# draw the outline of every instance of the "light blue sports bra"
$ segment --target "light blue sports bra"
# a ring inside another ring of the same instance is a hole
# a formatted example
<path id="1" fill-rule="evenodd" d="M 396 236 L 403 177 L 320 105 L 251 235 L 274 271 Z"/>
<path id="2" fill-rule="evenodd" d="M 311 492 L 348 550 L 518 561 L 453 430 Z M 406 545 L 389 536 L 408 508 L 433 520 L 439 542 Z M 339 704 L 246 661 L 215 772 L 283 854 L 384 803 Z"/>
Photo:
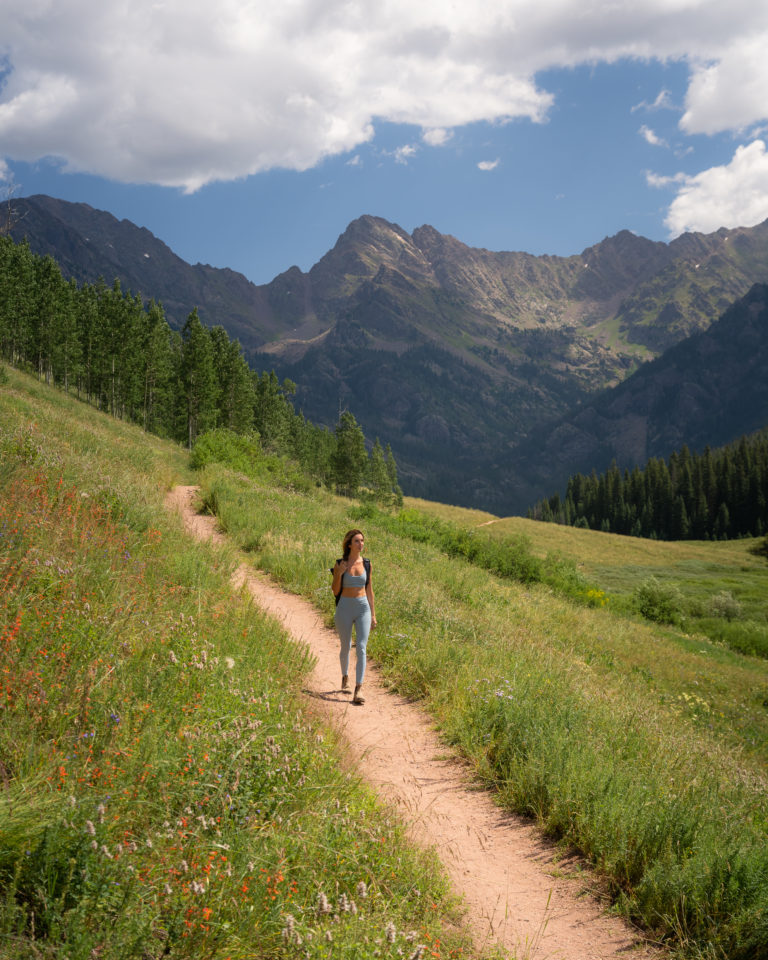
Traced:
<path id="1" fill-rule="evenodd" d="M 342 588 L 365 588 L 366 584 L 366 574 L 364 573 L 360 575 L 353 575 L 347 572 L 345 572 L 342 577 Z"/>

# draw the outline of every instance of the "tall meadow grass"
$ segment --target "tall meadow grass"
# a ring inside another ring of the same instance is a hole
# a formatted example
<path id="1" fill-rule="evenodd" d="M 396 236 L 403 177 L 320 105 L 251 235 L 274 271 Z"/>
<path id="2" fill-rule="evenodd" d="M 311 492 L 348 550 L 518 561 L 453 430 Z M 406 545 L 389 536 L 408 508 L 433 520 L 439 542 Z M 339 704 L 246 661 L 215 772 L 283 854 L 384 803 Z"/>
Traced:
<path id="1" fill-rule="evenodd" d="M 617 907 L 683 956 L 746 960 L 768 956 L 768 871 L 765 708 L 754 705 L 746 725 L 740 714 L 744 701 L 768 683 L 765 662 L 744 660 L 701 639 L 684 641 L 667 629 L 619 617 L 607 607 L 589 608 L 570 602 L 548 586 L 516 584 L 404 534 L 364 509 L 334 497 L 310 498 L 258 485 L 213 466 L 203 476 L 204 499 L 236 542 L 290 589 L 313 599 L 330 621 L 333 610 L 327 569 L 348 526 L 364 527 L 377 593 L 378 628 L 368 650 L 394 688 L 425 700 L 448 740 L 457 745 L 506 807 L 534 816 L 548 834 L 573 844 L 589 856 L 612 890 Z"/>
<path id="2" fill-rule="evenodd" d="M 229 583 L 234 561 L 229 552 L 191 543 L 161 504 L 168 483 L 188 477 L 184 453 L 66 400 L 11 370 L 0 400 L 0 956 L 11 959 L 123 960 L 160 958 L 399 957 L 467 955 L 457 908 L 433 856 L 410 848 L 395 817 L 379 806 L 346 763 L 334 735 L 311 715 L 299 690 L 312 661 L 306 649 L 290 640 L 243 595 L 233 597 Z"/>

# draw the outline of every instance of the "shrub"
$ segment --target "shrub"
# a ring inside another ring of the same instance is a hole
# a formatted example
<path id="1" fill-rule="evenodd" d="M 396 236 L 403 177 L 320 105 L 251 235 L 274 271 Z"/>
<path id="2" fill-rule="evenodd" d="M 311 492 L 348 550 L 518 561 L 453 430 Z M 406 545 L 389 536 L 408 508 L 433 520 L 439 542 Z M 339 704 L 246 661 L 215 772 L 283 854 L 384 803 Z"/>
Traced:
<path id="1" fill-rule="evenodd" d="M 238 434 L 226 428 L 218 428 L 199 435 L 191 453 L 191 464 L 194 469 L 200 469 L 212 463 L 221 464 L 252 479 L 262 478 L 293 490 L 308 493 L 312 487 L 312 483 L 295 462 L 275 454 L 264 454 L 257 432 L 246 435 Z"/>
<path id="2" fill-rule="evenodd" d="M 760 540 L 759 540 L 750 548 L 750 552 L 755 555 L 764 557 L 768 560 L 768 534 Z"/>
<path id="3" fill-rule="evenodd" d="M 730 591 L 722 591 L 712 597 L 709 604 L 709 612 L 711 616 L 731 621 L 741 619 L 743 614 L 742 606 L 734 597 Z"/>
<path id="4" fill-rule="evenodd" d="M 683 597 L 679 589 L 675 585 L 663 583 L 653 576 L 646 579 L 635 591 L 633 598 L 636 609 L 645 618 L 654 622 L 670 624 L 678 624 L 682 621 Z"/>
<path id="5" fill-rule="evenodd" d="M 191 464 L 194 469 L 200 469 L 212 463 L 220 463 L 248 475 L 253 475 L 263 456 L 258 434 L 240 435 L 224 427 L 202 433 L 197 439 L 191 453 Z"/>
<path id="6" fill-rule="evenodd" d="M 696 629 L 706 633 L 710 639 L 744 655 L 768 659 L 768 625 L 755 622 L 751 620 L 732 621 L 719 618 L 701 619 L 696 624 Z"/>

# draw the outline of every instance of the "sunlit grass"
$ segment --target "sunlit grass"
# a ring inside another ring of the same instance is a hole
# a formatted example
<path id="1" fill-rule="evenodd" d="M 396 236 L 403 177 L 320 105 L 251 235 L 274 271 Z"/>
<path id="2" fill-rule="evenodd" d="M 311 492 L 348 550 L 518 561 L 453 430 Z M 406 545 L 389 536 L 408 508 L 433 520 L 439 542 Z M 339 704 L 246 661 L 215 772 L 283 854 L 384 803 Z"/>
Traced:
<path id="1" fill-rule="evenodd" d="M 346 765 L 334 735 L 306 712 L 300 688 L 310 664 L 309 653 L 258 611 L 246 595 L 233 597 L 229 583 L 234 561 L 230 552 L 192 544 L 162 506 L 168 483 L 189 477 L 183 452 L 99 415 L 10 371 L 10 382 L 0 390 L 0 826 L 0 953 L 4 958 L 65 957 L 75 960 L 176 957 L 227 959 L 301 957 L 465 956 L 456 907 L 434 858 L 410 848 L 395 817 L 379 805 Z"/>
<path id="2" fill-rule="evenodd" d="M 755 625 L 743 627 L 742 634 L 752 629 L 760 633 L 761 639 L 754 651 L 768 653 L 768 562 L 751 552 L 754 541 L 747 539 L 731 541 L 691 541 L 667 542 L 630 537 L 535 521 L 520 517 L 497 518 L 489 514 L 407 498 L 406 504 L 467 529 L 482 529 L 484 535 L 501 539 L 524 536 L 528 539 L 533 553 L 540 557 L 555 553 L 575 562 L 586 580 L 606 593 L 613 605 L 628 613 L 632 611 L 633 597 L 639 586 L 650 577 L 680 589 L 684 603 L 682 614 L 688 625 L 688 633 L 718 637 L 718 626 L 707 619 L 713 599 L 723 592 L 731 593 L 741 609 L 739 620 Z M 740 624 L 731 624 L 731 632 L 737 632 Z M 738 637 L 730 644 L 739 650 Z"/>
<path id="3" fill-rule="evenodd" d="M 503 802 L 538 819 L 546 831 L 576 843 L 610 880 L 621 909 L 689 955 L 748 959 L 767 949 L 760 918 L 768 906 L 767 790 L 768 664 L 738 655 L 707 640 L 617 614 L 610 601 L 587 609 L 540 585 L 523 586 L 446 556 L 433 546 L 389 533 L 355 504 L 328 497 L 310 499 L 253 485 L 212 467 L 202 479 L 206 498 L 236 542 L 250 545 L 255 560 L 290 588 L 311 598 L 331 621 L 332 610 L 328 566 L 348 525 L 362 525 L 373 564 L 379 626 L 369 653 L 394 688 L 425 700 L 447 738 L 460 747 Z M 660 566 L 664 544 L 652 544 L 654 562 Z M 556 542 L 536 547 L 550 553 Z M 514 529 L 531 536 L 530 526 Z"/>

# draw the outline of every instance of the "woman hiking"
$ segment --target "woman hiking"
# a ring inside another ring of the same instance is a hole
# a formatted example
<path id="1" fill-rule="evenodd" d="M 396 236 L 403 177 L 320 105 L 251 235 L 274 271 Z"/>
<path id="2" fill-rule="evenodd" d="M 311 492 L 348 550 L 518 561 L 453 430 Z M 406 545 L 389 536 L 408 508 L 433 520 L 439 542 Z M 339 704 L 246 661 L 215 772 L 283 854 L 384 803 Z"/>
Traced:
<path id="1" fill-rule="evenodd" d="M 352 702 L 357 705 L 365 704 L 365 699 L 361 693 L 366 664 L 366 648 L 370 629 L 376 626 L 375 601 L 371 575 L 371 562 L 362 556 L 365 540 L 362 530 L 354 529 L 347 532 L 343 541 L 343 555 L 331 569 L 333 575 L 332 588 L 336 601 L 335 623 L 340 639 L 340 662 L 342 677 L 341 690 L 349 693 L 349 661 L 353 624 L 355 628 L 356 646 L 356 682 Z"/>

